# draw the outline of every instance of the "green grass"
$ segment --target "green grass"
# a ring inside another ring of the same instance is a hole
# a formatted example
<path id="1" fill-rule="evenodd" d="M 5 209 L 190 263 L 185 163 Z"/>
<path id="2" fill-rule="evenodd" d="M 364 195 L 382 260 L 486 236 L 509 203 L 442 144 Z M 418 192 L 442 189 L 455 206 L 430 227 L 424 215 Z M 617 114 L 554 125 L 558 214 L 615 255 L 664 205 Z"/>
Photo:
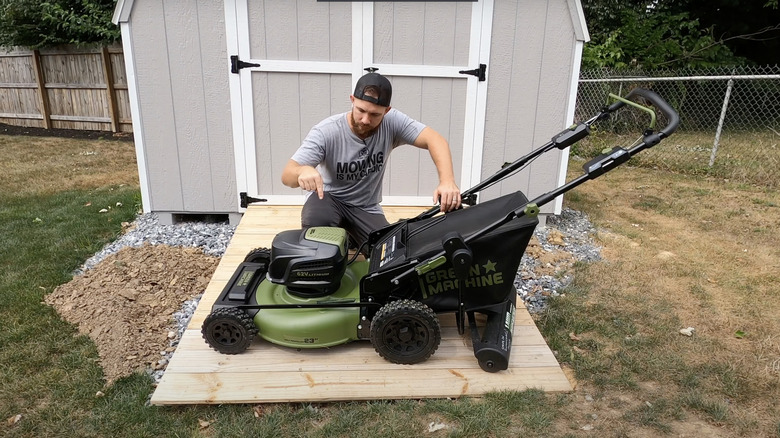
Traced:
<path id="1" fill-rule="evenodd" d="M 680 337 L 676 332 L 681 323 L 666 304 L 645 301 L 640 297 L 615 296 L 615 300 L 637 300 L 627 305 L 613 305 L 590 302 L 588 292 L 597 273 L 590 273 L 592 265 L 578 264 L 573 285 L 565 290 L 565 296 L 553 299 L 537 324 L 551 348 L 559 352 L 559 356 L 572 365 L 579 380 L 590 382 L 602 391 L 619 391 L 640 392 L 640 382 L 650 380 L 675 383 L 679 389 L 665 392 L 665 398 L 656 399 L 625 412 L 623 418 L 627 422 L 653 429 L 665 434 L 671 432 L 671 423 L 685 420 L 684 411 L 695 412 L 712 424 L 725 424 L 729 422 L 729 401 L 749 403 L 756 389 L 747 377 L 736 367 L 714 354 L 706 363 L 692 363 L 680 349 Z M 716 352 L 724 347 L 716 342 L 702 339 L 686 348 Z M 569 336 L 573 331 L 580 338 L 575 342 Z M 604 303 L 618 303 L 607 298 Z"/>
<path id="2" fill-rule="evenodd" d="M 0 419 L 22 414 L 23 419 L 11 434 L 55 435 L 56 431 L 79 427 L 81 416 L 102 386 L 102 372 L 97 362 L 97 352 L 93 343 L 85 337 L 77 336 L 74 327 L 62 321 L 51 308 L 41 303 L 44 295 L 71 278 L 71 273 L 87 258 L 116 236 L 120 230 L 122 221 L 132 220 L 135 214 L 136 189 L 117 188 L 92 191 L 58 193 L 53 195 L 16 197 L 7 194 L 0 197 L 0 247 L 5 248 L 0 257 L 0 372 Z M 112 207 L 108 213 L 98 213 L 100 208 Z"/>

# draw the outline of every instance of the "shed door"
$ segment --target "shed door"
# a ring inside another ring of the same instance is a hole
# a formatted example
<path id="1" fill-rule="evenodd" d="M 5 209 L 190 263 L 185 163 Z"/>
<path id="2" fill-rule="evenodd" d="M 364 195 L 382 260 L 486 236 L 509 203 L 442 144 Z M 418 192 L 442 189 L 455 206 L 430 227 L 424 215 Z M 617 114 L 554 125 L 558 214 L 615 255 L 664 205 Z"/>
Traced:
<path id="1" fill-rule="evenodd" d="M 472 2 L 332 2 L 311 0 L 225 0 L 228 53 L 233 56 L 231 80 L 231 101 L 238 191 L 277 204 L 302 204 L 302 190 L 285 187 L 281 182 L 282 169 L 312 127 L 324 118 L 351 109 L 349 97 L 358 78 L 372 68 L 391 79 L 394 89 L 392 106 L 439 131 L 450 143 L 456 177 L 463 190 L 478 181 L 481 158 L 487 82 L 460 71 L 476 70 L 489 59 L 492 0 Z M 404 145 L 394 151 L 388 163 L 383 185 L 383 205 L 430 205 L 439 178 L 428 152 Z"/>

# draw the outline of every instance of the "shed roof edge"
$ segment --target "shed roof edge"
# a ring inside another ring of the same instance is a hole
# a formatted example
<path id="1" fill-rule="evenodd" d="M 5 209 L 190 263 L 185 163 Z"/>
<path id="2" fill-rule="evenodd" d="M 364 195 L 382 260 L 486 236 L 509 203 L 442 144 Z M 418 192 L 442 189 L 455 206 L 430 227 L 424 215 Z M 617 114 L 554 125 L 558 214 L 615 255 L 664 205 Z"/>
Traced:
<path id="1" fill-rule="evenodd" d="M 580 41 L 587 42 L 591 39 L 588 31 L 581 0 L 567 0 L 568 5 L 574 27 L 576 39 Z"/>
<path id="2" fill-rule="evenodd" d="M 118 0 L 114 12 L 112 19 L 113 24 L 117 24 L 129 21 L 130 14 L 134 1 L 135 0 Z"/>

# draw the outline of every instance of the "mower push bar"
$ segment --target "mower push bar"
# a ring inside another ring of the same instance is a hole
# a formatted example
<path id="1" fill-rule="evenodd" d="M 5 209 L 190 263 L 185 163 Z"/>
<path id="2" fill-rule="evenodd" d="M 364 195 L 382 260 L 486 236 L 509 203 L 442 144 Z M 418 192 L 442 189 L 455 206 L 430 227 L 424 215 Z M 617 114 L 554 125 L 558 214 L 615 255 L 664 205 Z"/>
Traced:
<path id="1" fill-rule="evenodd" d="M 652 91 L 637 88 L 631 91 L 624 99 L 620 99 L 602 110 L 594 117 L 558 134 L 550 142 L 512 163 L 471 189 L 467 190 L 463 195 L 471 195 L 501 180 L 537 156 L 556 147 L 563 149 L 580 140 L 588 135 L 590 125 L 607 117 L 627 104 L 634 106 L 638 104 L 626 100 L 636 96 L 641 97 L 648 101 L 664 115 L 668 122 L 662 130 L 656 133 L 649 129 L 644 132 L 642 142 L 628 150 L 621 147 L 616 147 L 592 159 L 583 166 L 584 174 L 547 193 L 541 195 L 496 221 L 468 236 L 463 239 L 465 245 L 514 219 L 527 215 L 536 215 L 540 207 L 587 181 L 594 179 L 624 163 L 643 150 L 654 146 L 674 132 L 679 124 L 679 116 L 662 98 Z M 415 272 L 421 274 L 446 262 L 446 252 L 443 250 L 433 256 L 418 263 L 390 280 L 395 284 L 400 284 L 401 280 Z M 435 207 L 414 219 L 420 219 L 433 216 L 439 209 Z"/>

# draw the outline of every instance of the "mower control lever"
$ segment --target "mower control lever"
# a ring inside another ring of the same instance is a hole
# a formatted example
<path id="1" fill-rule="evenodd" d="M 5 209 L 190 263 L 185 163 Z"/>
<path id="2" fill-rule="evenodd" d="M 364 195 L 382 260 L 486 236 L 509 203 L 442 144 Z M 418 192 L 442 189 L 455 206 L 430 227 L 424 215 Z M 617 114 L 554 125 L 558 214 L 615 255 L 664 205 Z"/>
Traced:
<path id="1" fill-rule="evenodd" d="M 595 178 L 605 173 L 629 160 L 631 158 L 631 154 L 625 149 L 621 147 L 614 147 L 614 148 L 594 158 L 586 163 L 583 167 L 583 169 L 588 176 L 592 178 Z"/>
<path id="2" fill-rule="evenodd" d="M 590 126 L 584 123 L 580 123 L 572 126 L 569 128 L 559 133 L 552 138 L 552 142 L 558 150 L 563 150 L 577 142 L 588 136 L 590 132 Z"/>

